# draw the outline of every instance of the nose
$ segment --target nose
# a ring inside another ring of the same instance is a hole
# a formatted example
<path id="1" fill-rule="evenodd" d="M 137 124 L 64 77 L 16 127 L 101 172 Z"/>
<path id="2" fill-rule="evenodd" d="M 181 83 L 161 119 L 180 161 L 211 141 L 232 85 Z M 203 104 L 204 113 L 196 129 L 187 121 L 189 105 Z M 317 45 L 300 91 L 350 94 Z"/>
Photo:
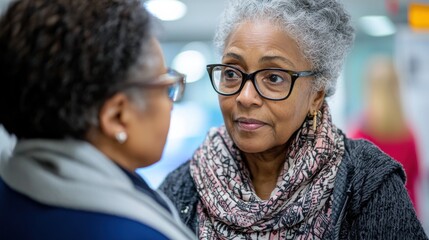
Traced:
<path id="1" fill-rule="evenodd" d="M 258 93 L 255 87 L 251 81 L 247 81 L 241 90 L 236 98 L 236 102 L 246 107 L 250 107 L 253 105 L 260 106 L 262 103 L 262 98 Z"/>

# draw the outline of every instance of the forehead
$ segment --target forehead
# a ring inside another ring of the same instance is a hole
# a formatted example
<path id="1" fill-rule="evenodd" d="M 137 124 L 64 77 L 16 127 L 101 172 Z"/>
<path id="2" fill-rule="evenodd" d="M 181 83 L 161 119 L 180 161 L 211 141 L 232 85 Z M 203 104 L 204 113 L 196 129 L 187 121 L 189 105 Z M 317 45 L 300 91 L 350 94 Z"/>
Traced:
<path id="1" fill-rule="evenodd" d="M 143 52 L 143 56 L 139 57 L 143 59 L 143 62 L 145 66 L 148 70 L 156 70 L 159 68 L 164 68 L 161 72 L 164 72 L 165 68 L 164 64 L 164 59 L 162 50 L 160 44 L 157 39 L 153 38 L 151 38 L 144 50 Z"/>
<path id="2" fill-rule="evenodd" d="M 141 53 L 135 64 L 131 68 L 129 72 L 129 76 L 131 81 L 140 81 L 143 79 L 149 80 L 154 77 L 163 74 L 166 70 L 166 66 L 165 66 L 163 54 L 159 42 L 155 38 L 151 38 L 143 47 L 142 45 Z"/>
<path id="3" fill-rule="evenodd" d="M 269 57 L 279 56 L 285 59 L 289 62 L 288 66 L 291 67 L 307 66 L 309 65 L 304 56 L 296 41 L 291 37 L 289 33 L 279 27 L 279 24 L 268 20 L 248 20 L 239 24 L 230 35 L 225 45 L 225 49 L 223 54 L 223 58 L 235 55 L 240 56 L 249 62 L 250 59 L 255 60 L 266 59 Z"/>

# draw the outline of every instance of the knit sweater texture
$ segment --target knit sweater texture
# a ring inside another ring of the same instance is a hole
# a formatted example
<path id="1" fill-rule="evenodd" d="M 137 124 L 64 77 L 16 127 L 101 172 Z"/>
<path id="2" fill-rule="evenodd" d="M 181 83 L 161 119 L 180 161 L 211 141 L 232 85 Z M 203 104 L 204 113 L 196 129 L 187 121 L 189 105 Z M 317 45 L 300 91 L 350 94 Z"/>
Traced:
<path id="1" fill-rule="evenodd" d="M 331 226 L 325 234 L 324 239 L 428 239 L 417 217 L 404 185 L 406 178 L 402 166 L 371 143 L 365 140 L 353 140 L 345 138 L 345 144 L 346 150 L 335 180 Z M 167 176 L 160 188 L 172 201 L 178 210 L 181 219 L 191 230 L 197 233 L 197 206 L 199 199 L 189 168 L 189 160 Z"/>

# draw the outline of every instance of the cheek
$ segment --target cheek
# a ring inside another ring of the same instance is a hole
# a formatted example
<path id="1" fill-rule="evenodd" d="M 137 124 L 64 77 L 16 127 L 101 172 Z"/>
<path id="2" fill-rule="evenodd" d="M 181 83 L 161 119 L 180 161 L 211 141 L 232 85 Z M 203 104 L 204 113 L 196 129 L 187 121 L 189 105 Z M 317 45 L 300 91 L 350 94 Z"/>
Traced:
<path id="1" fill-rule="evenodd" d="M 154 104 L 148 107 L 144 115 L 142 122 L 142 130 L 141 134 L 146 138 L 143 142 L 146 142 L 149 147 L 150 151 L 154 151 L 156 155 L 161 153 L 164 147 L 169 129 L 170 124 L 171 112 L 171 104 L 168 99 L 168 102 Z"/>
<path id="2" fill-rule="evenodd" d="M 275 118 L 274 122 L 278 124 L 275 124 L 275 128 L 279 130 L 275 132 L 288 132 L 288 133 L 296 131 L 302 123 L 301 118 L 302 118 L 300 113 L 299 110 L 294 107 L 292 109 L 290 108 L 286 109 L 282 109 L 278 111 L 274 118 Z"/>
<path id="3" fill-rule="evenodd" d="M 291 99 L 283 104 L 278 104 L 271 107 L 271 114 L 272 112 L 274 117 L 273 121 L 275 124 L 275 132 L 280 133 L 285 136 L 280 137 L 283 139 L 284 138 L 288 139 L 295 131 L 299 129 L 303 122 L 307 114 L 307 105 L 305 99 L 301 98 L 295 100 Z"/>
<path id="4" fill-rule="evenodd" d="M 229 123 L 231 120 L 231 118 L 234 106 L 235 106 L 235 100 L 233 97 L 219 96 L 219 104 L 224 120 L 225 124 L 229 124 Z"/>
<path id="5" fill-rule="evenodd" d="M 153 137 L 155 145 L 156 143 L 156 145 L 152 147 L 157 150 L 155 152 L 156 156 L 155 159 L 160 159 L 161 157 L 166 143 L 169 130 L 171 117 L 171 108 L 172 103 L 168 100 L 167 104 L 161 108 L 159 108 L 160 113 L 157 119 L 153 119 L 154 122 L 157 123 L 157 132 L 156 132 Z M 156 139 L 157 141 L 154 140 Z"/>
<path id="6" fill-rule="evenodd" d="M 169 101 L 166 101 L 162 104 L 158 104 L 154 109 L 151 120 L 152 121 L 154 126 L 154 130 L 156 131 L 155 135 L 156 135 L 160 138 L 165 139 L 167 135 L 169 128 L 170 124 L 171 116 L 172 103 L 168 100 Z"/>

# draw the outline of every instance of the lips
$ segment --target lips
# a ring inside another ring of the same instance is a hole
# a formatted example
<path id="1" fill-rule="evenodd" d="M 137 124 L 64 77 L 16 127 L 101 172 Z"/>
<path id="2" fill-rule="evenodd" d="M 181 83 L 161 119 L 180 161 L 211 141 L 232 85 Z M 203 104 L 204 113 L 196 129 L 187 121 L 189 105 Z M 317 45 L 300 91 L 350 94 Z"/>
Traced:
<path id="1" fill-rule="evenodd" d="M 245 131 L 253 131 L 258 129 L 266 125 L 266 123 L 255 119 L 245 118 L 240 117 L 240 118 L 235 119 L 235 121 L 240 129 L 244 130 Z"/>

